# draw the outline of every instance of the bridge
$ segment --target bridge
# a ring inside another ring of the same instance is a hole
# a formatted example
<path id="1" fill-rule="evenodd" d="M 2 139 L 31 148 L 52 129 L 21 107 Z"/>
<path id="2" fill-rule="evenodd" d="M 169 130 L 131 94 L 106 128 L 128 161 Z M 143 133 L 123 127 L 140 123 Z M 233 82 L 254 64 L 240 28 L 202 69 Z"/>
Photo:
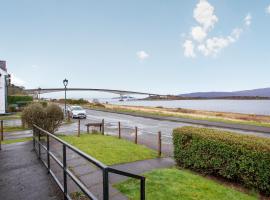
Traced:
<path id="1" fill-rule="evenodd" d="M 167 96 L 165 95 L 161 95 L 152 93 L 140 92 L 130 91 L 122 90 L 104 89 L 86 88 L 66 88 L 67 91 L 88 91 L 103 92 L 117 94 L 121 96 L 131 94 L 136 95 L 140 95 L 157 96 Z M 35 89 L 26 89 L 25 92 L 31 95 L 38 95 L 47 93 L 60 92 L 65 91 L 65 88 L 37 88 Z"/>

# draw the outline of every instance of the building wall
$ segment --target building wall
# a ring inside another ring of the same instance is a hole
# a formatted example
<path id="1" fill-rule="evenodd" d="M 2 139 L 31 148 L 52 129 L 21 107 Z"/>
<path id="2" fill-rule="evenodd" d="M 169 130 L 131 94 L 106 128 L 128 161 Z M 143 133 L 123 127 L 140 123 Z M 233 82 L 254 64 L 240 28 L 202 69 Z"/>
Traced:
<path id="1" fill-rule="evenodd" d="M 0 80 L 0 114 L 6 113 L 5 112 L 6 99 L 5 88 L 5 77 L 3 76 L 7 75 L 7 72 L 5 71 L 0 67 L 0 75 L 1 73 Z"/>

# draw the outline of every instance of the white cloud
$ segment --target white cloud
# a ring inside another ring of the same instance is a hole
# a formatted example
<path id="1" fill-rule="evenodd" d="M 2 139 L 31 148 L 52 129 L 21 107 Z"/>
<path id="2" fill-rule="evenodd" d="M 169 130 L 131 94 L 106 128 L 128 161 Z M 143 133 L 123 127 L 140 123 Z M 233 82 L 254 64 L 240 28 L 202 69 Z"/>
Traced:
<path id="1" fill-rule="evenodd" d="M 11 84 L 13 84 L 17 86 L 23 86 L 25 83 L 25 81 L 17 77 L 13 74 L 11 74 Z"/>
<path id="2" fill-rule="evenodd" d="M 194 45 L 192 41 L 190 40 L 186 40 L 183 45 L 184 51 L 184 55 L 187 57 L 192 58 L 196 57 L 195 53 L 194 52 Z"/>
<path id="3" fill-rule="evenodd" d="M 246 26 L 250 26 L 251 25 L 252 17 L 250 13 L 248 13 L 244 19 L 245 24 Z"/>
<path id="4" fill-rule="evenodd" d="M 197 42 L 201 42 L 206 38 L 207 34 L 203 29 L 202 27 L 198 26 L 194 27 L 192 27 L 191 34 L 194 40 L 199 41 Z"/>
<path id="5" fill-rule="evenodd" d="M 235 39 L 239 39 L 239 38 L 243 31 L 244 30 L 240 28 L 237 28 L 233 29 L 233 30 L 231 34 Z"/>
<path id="6" fill-rule="evenodd" d="M 206 0 L 200 0 L 193 12 L 193 16 L 198 23 L 203 27 L 205 31 L 207 31 L 214 27 L 215 23 L 218 21 L 218 17 L 214 14 L 214 7 Z"/>
<path id="7" fill-rule="evenodd" d="M 270 14 L 270 4 L 266 9 L 266 13 Z"/>
<path id="8" fill-rule="evenodd" d="M 191 58 L 196 57 L 197 52 L 205 56 L 215 56 L 221 51 L 225 48 L 234 43 L 238 40 L 245 29 L 246 28 L 251 25 L 252 17 L 250 13 L 247 14 L 244 19 L 244 25 L 233 29 L 229 35 L 209 37 L 208 34 L 214 27 L 218 21 L 218 17 L 214 14 L 215 8 L 206 0 L 199 0 L 193 12 L 193 16 L 196 21 L 198 25 L 192 27 L 190 34 L 185 37 L 186 38 L 183 44 L 184 52 L 184 56 Z"/>
<path id="9" fill-rule="evenodd" d="M 139 51 L 136 53 L 137 57 L 141 60 L 144 60 L 148 58 L 149 57 L 149 53 L 148 55 L 145 51 L 141 50 L 143 51 Z"/>

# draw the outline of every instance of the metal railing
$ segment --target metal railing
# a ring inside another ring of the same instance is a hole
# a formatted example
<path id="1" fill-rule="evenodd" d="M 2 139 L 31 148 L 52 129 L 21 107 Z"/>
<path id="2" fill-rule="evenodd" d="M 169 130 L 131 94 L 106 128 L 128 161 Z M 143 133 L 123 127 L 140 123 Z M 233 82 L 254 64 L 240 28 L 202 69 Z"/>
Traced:
<path id="1" fill-rule="evenodd" d="M 39 158 L 46 167 L 48 169 L 48 173 L 52 175 L 53 178 L 56 182 L 59 187 L 62 191 L 64 195 L 64 199 L 72 199 L 68 193 L 67 188 L 67 176 L 69 176 L 73 181 L 89 199 L 93 200 L 97 200 L 97 197 L 94 196 L 91 191 L 89 191 L 81 181 L 68 169 L 67 164 L 67 148 L 71 150 L 90 162 L 97 167 L 102 170 L 103 182 L 103 200 L 109 200 L 109 173 L 112 173 L 132 178 L 139 179 L 140 181 L 140 199 L 145 200 L 145 177 L 138 175 L 122 171 L 109 167 L 92 157 L 86 154 L 80 150 L 52 134 L 35 125 L 34 124 L 33 131 L 33 147 L 37 154 Z M 50 149 L 50 138 L 52 138 L 58 142 L 62 144 L 62 158 L 63 156 L 62 162 L 54 155 Z M 51 171 L 50 161 L 51 157 L 62 169 L 63 173 L 63 186 L 61 183 L 52 170 Z M 47 157 L 46 155 L 47 162 L 41 159 L 41 147 L 46 151 Z M 46 137 L 46 145 L 42 144 L 41 137 Z M 36 144 L 38 145 L 38 149 L 36 149 Z"/>

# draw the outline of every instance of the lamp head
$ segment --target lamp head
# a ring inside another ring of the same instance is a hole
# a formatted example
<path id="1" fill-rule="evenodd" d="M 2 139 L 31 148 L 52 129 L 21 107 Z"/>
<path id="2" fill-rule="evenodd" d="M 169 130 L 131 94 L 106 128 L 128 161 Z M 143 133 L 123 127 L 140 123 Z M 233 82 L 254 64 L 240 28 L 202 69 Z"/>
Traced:
<path id="1" fill-rule="evenodd" d="M 63 81 L 64 86 L 66 87 L 68 85 L 68 81 L 69 80 L 65 79 Z"/>

